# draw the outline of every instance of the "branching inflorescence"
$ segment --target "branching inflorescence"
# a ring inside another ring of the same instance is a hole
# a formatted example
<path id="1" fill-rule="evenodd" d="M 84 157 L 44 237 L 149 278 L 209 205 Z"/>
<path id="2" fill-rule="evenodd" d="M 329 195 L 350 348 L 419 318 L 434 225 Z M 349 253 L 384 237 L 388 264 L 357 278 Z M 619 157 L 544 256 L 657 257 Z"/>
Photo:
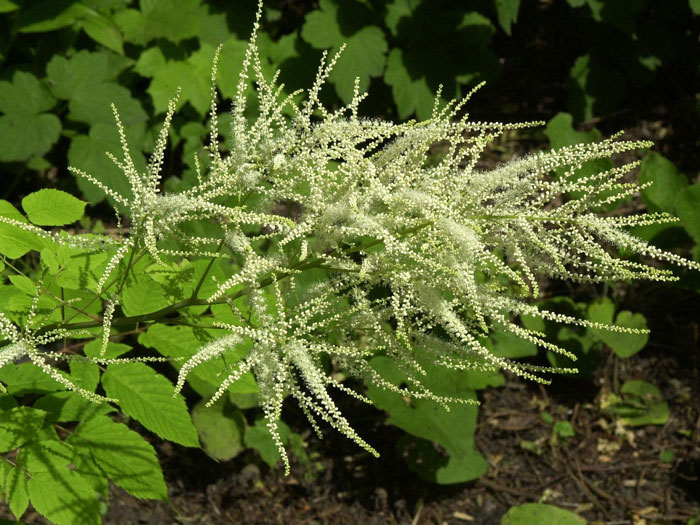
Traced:
<path id="1" fill-rule="evenodd" d="M 162 193 L 160 177 L 168 130 L 177 99 L 172 102 L 147 172 L 139 173 L 132 162 L 120 123 L 124 159 L 113 159 L 130 182 L 132 197 L 120 195 L 80 169 L 72 170 L 98 185 L 130 214 L 131 230 L 113 250 L 98 288 L 98 294 L 124 257 L 144 249 L 156 262 L 186 257 L 228 257 L 240 268 L 206 297 L 192 297 L 196 304 L 228 303 L 238 322 L 216 322 L 224 335 L 202 346 L 180 369 L 177 392 L 195 367 L 243 344 L 249 349 L 242 359 L 230 366 L 212 403 L 246 372 L 255 374 L 268 426 L 286 463 L 277 425 L 285 396 L 294 396 L 316 430 L 318 419 L 326 421 L 369 451 L 375 451 L 357 435 L 333 401 L 328 387 L 365 399 L 326 373 L 323 360 L 328 357 L 348 374 L 402 394 L 448 403 L 462 401 L 438 396 L 423 386 L 424 364 L 433 363 L 460 370 L 505 370 L 544 383 L 543 372 L 570 373 L 576 370 L 540 367 L 495 356 L 481 342 L 492 330 L 506 331 L 575 360 L 573 355 L 516 322 L 518 315 L 532 315 L 559 322 L 633 333 L 639 330 L 609 326 L 537 309 L 526 301 L 539 295 L 537 280 L 540 276 L 584 282 L 642 278 L 660 281 L 676 279 L 670 271 L 611 255 L 610 247 L 697 270 L 699 265 L 653 247 L 629 234 L 626 227 L 674 220 L 666 215 L 605 216 L 593 211 L 634 194 L 639 188 L 620 179 L 636 165 L 634 162 L 585 178 L 574 177 L 582 163 L 650 146 L 650 142 L 621 140 L 619 134 L 595 144 L 580 144 L 528 156 L 487 171 L 476 166 L 482 152 L 505 131 L 535 125 L 470 122 L 462 110 L 471 95 L 441 107 L 437 102 L 430 120 L 396 124 L 358 117 L 358 105 L 364 97 L 357 87 L 351 104 L 331 112 L 319 102 L 319 92 L 337 57 L 323 60 L 304 103 L 295 103 L 298 93 L 283 96 L 283 87 L 264 77 L 256 43 L 260 10 L 242 67 L 232 113 L 232 139 L 226 154 L 219 145 L 215 88 L 212 96 L 209 162 L 203 174 L 198 165 L 197 184 L 178 193 Z M 23 353 L 39 360 L 35 347 L 48 341 L 23 337 L 2 317 L 0 327 L 13 344 L 3 350 L 3 364 Z M 380 354 L 394 358 L 408 379 L 400 388 L 382 378 L 369 364 L 370 357 Z M 328 277 L 299 292 L 294 291 L 297 276 L 322 268 Z M 217 223 L 220 236 L 194 236 L 185 226 L 194 222 Z M 102 321 L 107 335 L 119 296 L 110 297 Z M 300 212 L 294 217 L 280 215 L 279 205 L 293 203 Z M 242 297 L 253 316 L 243 317 L 233 301 Z M 248 118 L 249 97 L 257 98 L 256 117 Z M 64 336 L 59 330 L 43 339 Z"/>

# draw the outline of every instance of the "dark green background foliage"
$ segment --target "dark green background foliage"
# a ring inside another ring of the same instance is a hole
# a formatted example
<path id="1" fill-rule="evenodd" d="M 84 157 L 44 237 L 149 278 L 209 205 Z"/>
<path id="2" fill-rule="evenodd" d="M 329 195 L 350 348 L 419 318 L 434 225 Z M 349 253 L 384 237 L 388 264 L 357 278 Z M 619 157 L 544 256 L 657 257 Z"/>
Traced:
<path id="1" fill-rule="evenodd" d="M 371 94 L 364 106 L 365 115 L 391 118 L 428 117 L 439 85 L 444 99 L 457 98 L 483 79 L 490 82 L 470 111 L 495 120 L 511 112 L 522 118 L 547 119 L 564 110 L 578 122 L 605 115 L 625 115 L 622 124 L 638 122 L 639 109 L 657 104 L 685 104 L 697 116 L 692 86 L 700 83 L 697 2 L 656 0 L 568 0 L 564 2 L 505 0 L 458 1 L 450 0 L 323 0 L 319 2 L 271 0 L 265 6 L 261 47 L 267 74 L 280 67 L 287 92 L 309 85 L 323 49 L 333 52 L 346 45 L 324 93 L 328 105 L 349 101 L 355 76 Z M 226 100 L 232 95 L 243 50 L 250 31 L 255 6 L 253 1 L 145 0 L 136 3 L 125 0 L 0 0 L 0 165 L 3 197 L 26 194 L 49 183 L 81 193 L 90 202 L 100 202 L 103 193 L 87 182 L 70 180 L 65 168 L 70 163 L 106 180 L 119 181 L 118 171 L 102 153 L 119 150 L 109 102 L 117 104 L 138 160 L 152 149 L 155 131 L 177 86 L 182 88 L 181 107 L 174 127 L 170 173 L 182 176 L 192 162 L 193 149 L 206 132 L 203 125 L 209 105 L 209 72 L 215 47 L 224 44 L 219 76 L 221 96 Z M 515 38 L 528 41 L 528 47 L 511 47 Z"/>
<path id="2" fill-rule="evenodd" d="M 265 74 L 280 70 L 286 93 L 311 86 L 323 49 L 333 53 L 346 46 L 321 96 L 330 108 L 350 101 L 355 77 L 370 95 L 361 108 L 365 116 L 393 119 L 429 118 L 439 86 L 444 100 L 462 96 L 482 80 L 488 84 L 467 108 L 476 120 L 546 120 L 546 128 L 525 137 L 555 147 L 596 140 L 619 129 L 657 118 L 660 111 L 670 117 L 674 139 L 643 159 L 640 179 L 655 184 L 641 193 L 647 209 L 678 215 L 680 224 L 639 228 L 637 233 L 667 249 L 681 249 L 700 262 L 700 186 L 697 179 L 700 102 L 700 2 L 675 0 L 478 0 L 469 2 L 454 0 L 267 0 L 259 42 Z M 194 154 L 207 136 L 211 66 L 216 46 L 223 44 L 218 73 L 222 133 L 227 136 L 226 118 L 257 5 L 251 0 L 0 0 L 0 214 L 17 218 L 20 204 L 34 224 L 42 224 L 40 215 L 32 217 L 32 202 L 50 194 L 36 194 L 25 204 L 22 197 L 42 188 L 63 189 L 91 203 L 81 226 L 96 229 L 114 221 L 101 189 L 68 173 L 68 164 L 82 169 L 126 196 L 128 183 L 104 153 L 121 151 L 110 103 L 117 105 L 136 165 L 143 168 L 175 89 L 182 89 L 165 166 L 166 190 L 194 177 Z M 17 407 L 13 397 L 1 396 L 3 428 L 29 424 L 39 434 L 1 439 L 5 452 L 24 446 L 21 460 L 34 475 L 28 486 L 18 469 L 0 462 L 0 482 L 4 480 L 12 509 L 19 517 L 30 498 L 36 509 L 57 522 L 71 523 L 45 496 L 46 488 L 66 483 L 105 495 L 105 476 L 89 476 L 98 469 L 136 497 L 165 498 L 165 488 L 151 447 L 129 428 L 106 417 L 110 408 L 98 409 L 70 440 L 58 441 L 52 426 L 55 422 L 82 420 L 86 407 L 71 394 L 31 376 L 10 394 L 47 394 L 33 407 Z M 397 445 L 417 475 L 437 483 L 458 483 L 482 476 L 487 465 L 472 441 L 478 408 L 472 406 L 447 413 L 432 402 L 406 402 L 384 392 L 370 390 L 369 397 L 390 415 L 387 422 L 410 433 Z M 188 447 L 200 444 L 214 457 L 228 460 L 246 447 L 258 449 L 262 460 L 272 465 L 280 458 L 262 423 L 243 414 L 257 405 L 254 385 L 244 385 L 212 408 L 173 399 L 172 414 L 143 409 L 138 399 L 121 404 L 125 413 L 156 434 Z M 581 357 L 578 363 L 584 375 L 591 372 L 608 349 L 624 359 L 644 349 L 647 338 L 522 319 L 525 326 L 545 332 L 551 340 Z M 549 297 L 542 306 L 595 321 L 645 329 L 647 320 L 631 306 L 609 298 L 606 290 L 579 303 L 564 297 Z M 108 368 L 103 383 L 107 393 L 123 399 L 146 383 L 163 399 L 170 395 L 168 380 L 141 362 Z M 663 423 L 669 412 L 657 401 L 638 401 L 630 414 L 629 399 L 653 391 L 653 385 L 625 384 L 609 410 L 632 424 Z M 179 347 L 201 335 L 188 328 L 155 326 L 137 338 L 141 345 L 172 357 L 192 350 Z M 48 456 L 92 451 L 92 459 L 75 465 L 91 486 L 77 485 L 71 470 L 60 469 L 66 479 L 49 479 L 31 455 L 41 455 L 42 447 L 60 447 Z M 504 384 L 501 374 L 466 374 L 463 384 L 451 373 L 436 371 L 433 378 L 450 393 L 474 397 L 477 390 Z M 141 450 L 142 472 L 153 470 L 151 488 L 133 485 L 118 467 L 119 448 L 109 441 L 110 435 Z M 502 332 L 485 342 L 501 357 L 536 359 L 537 348 Z M 281 431 L 292 453 L 309 466 L 300 436 L 284 426 Z M 508 523 L 519 523 L 528 512 L 555 512 L 547 509 L 523 509 L 509 514 Z M 581 176 L 613 167 L 601 161 L 581 167 Z M 380 359 L 374 363 L 400 382 L 402 374 Z M 204 376 L 190 385 L 203 396 L 208 384 Z M 99 522 L 99 508 L 83 509 L 90 522 Z M 453 417 L 465 439 L 452 442 Z M 697 281 L 685 276 L 680 285 L 700 291 Z M 570 366 L 560 356 L 548 355 L 553 366 Z M 12 272 L 0 261 L 3 284 Z M 439 456 L 429 442 L 439 443 L 445 453 Z M 0 379 L 6 381 L 13 371 L 3 370 Z M 12 286 L 21 287 L 21 279 L 13 275 Z M 215 430 L 228 429 L 225 441 Z M 6 228 L 0 224 L 0 248 Z"/>

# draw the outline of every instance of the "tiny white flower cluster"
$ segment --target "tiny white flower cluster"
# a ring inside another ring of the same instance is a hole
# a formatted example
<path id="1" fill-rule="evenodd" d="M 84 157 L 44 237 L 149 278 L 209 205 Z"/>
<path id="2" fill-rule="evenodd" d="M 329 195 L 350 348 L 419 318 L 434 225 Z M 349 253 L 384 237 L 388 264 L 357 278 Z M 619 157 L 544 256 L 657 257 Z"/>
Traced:
<path id="1" fill-rule="evenodd" d="M 458 370 L 506 370 L 543 383 L 542 372 L 570 373 L 576 370 L 539 367 L 495 356 L 481 341 L 494 330 L 510 332 L 541 347 L 575 358 L 568 352 L 545 340 L 544 334 L 521 327 L 513 316 L 531 315 L 558 322 L 638 334 L 639 330 L 603 325 L 537 309 L 526 301 L 539 295 L 538 276 L 587 282 L 638 278 L 673 281 L 673 273 L 631 260 L 612 257 L 607 245 L 696 270 L 700 265 L 653 247 L 630 235 L 626 227 L 674 220 L 664 214 L 606 217 L 591 211 L 629 195 L 639 188 L 619 180 L 638 164 L 633 162 L 586 178 L 574 178 L 575 171 L 586 162 L 650 146 L 649 142 L 620 140 L 618 135 L 594 144 L 580 144 L 534 154 L 487 171 L 476 168 L 481 153 L 504 131 L 534 125 L 470 122 L 462 109 L 471 96 L 435 109 L 429 121 L 397 124 L 358 117 L 357 109 L 364 96 L 357 87 L 351 104 L 331 112 L 321 105 L 318 95 L 337 57 L 323 62 L 303 104 L 293 102 L 298 93 L 282 96 L 283 87 L 264 77 L 256 43 L 261 5 L 242 67 L 232 112 L 232 140 L 225 155 L 219 145 L 215 87 L 217 51 L 212 78 L 210 161 L 204 174 L 197 163 L 197 185 L 176 194 L 162 193 L 160 183 L 167 134 L 178 97 L 171 103 L 147 171 L 139 174 L 131 159 L 121 123 L 116 116 L 125 158 L 114 161 L 127 176 L 133 197 L 122 196 L 78 168 L 72 171 L 92 181 L 130 212 L 131 233 L 120 239 L 99 283 L 98 294 L 121 260 L 138 248 L 160 262 L 165 257 L 229 257 L 240 269 L 205 299 L 193 296 L 199 305 L 227 302 L 239 322 L 217 323 L 227 334 L 203 346 L 181 369 L 176 388 L 178 392 L 193 368 L 243 344 L 248 354 L 229 368 L 212 402 L 247 372 L 253 372 L 260 388 L 262 406 L 276 444 L 287 463 L 277 425 L 285 396 L 294 396 L 316 430 L 319 417 L 374 454 L 375 450 L 358 436 L 332 400 L 328 386 L 366 400 L 324 372 L 324 358 L 363 380 L 408 396 L 428 398 L 443 404 L 465 401 L 434 394 L 422 384 L 425 363 L 436 363 Z M 38 340 L 19 332 L 1 316 L 0 331 L 13 342 L 1 352 L 0 365 L 25 354 L 44 367 L 35 345 L 63 336 L 57 331 Z M 405 388 L 390 383 L 371 367 L 368 359 L 381 353 L 396 360 L 407 379 Z M 197 222 L 217 223 L 221 229 L 219 238 L 193 236 L 183 225 Z M 297 278 L 308 270 L 326 270 L 327 280 L 296 292 Z M 103 318 L 105 348 L 119 291 L 108 301 Z M 254 120 L 245 116 L 252 79 L 258 108 Z M 293 205 L 300 211 L 293 217 L 279 215 L 280 205 Z M 243 297 L 251 316 L 244 318 L 233 301 Z M 431 155 L 437 143 L 442 155 Z M 264 291 L 274 289 L 274 302 Z"/>

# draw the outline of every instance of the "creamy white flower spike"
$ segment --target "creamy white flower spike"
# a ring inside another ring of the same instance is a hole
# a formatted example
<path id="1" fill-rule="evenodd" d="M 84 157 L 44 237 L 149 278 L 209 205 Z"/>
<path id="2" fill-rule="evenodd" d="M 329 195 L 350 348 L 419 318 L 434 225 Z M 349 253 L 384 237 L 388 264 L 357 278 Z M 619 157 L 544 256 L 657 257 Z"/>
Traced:
<path id="1" fill-rule="evenodd" d="M 245 355 L 226 369 L 212 403 L 249 372 L 255 375 L 268 427 L 288 469 L 288 462 L 277 424 L 286 395 L 296 399 L 316 430 L 319 417 L 370 452 L 377 453 L 352 428 L 332 399 L 329 386 L 364 400 L 326 372 L 327 361 L 362 380 L 399 393 L 443 403 L 470 402 L 437 395 L 424 386 L 425 364 L 434 363 L 457 370 L 506 370 L 535 381 L 546 382 L 543 372 L 570 373 L 576 370 L 532 366 L 496 356 L 480 341 L 498 329 L 574 359 L 572 354 L 545 340 L 543 334 L 521 327 L 513 317 L 526 314 L 558 322 L 631 333 L 641 330 L 607 326 L 538 309 L 526 302 L 539 295 L 538 277 L 587 282 L 642 278 L 660 281 L 677 279 L 670 270 L 614 257 L 609 246 L 697 271 L 700 265 L 646 244 L 629 233 L 630 226 L 673 221 L 668 215 L 605 216 L 593 211 L 639 190 L 620 178 L 638 165 L 635 161 L 583 179 L 574 176 L 583 163 L 652 146 L 651 142 L 622 140 L 619 134 L 603 141 L 536 153 L 486 171 L 476 166 L 481 155 L 504 131 L 539 125 L 472 122 L 462 113 L 469 96 L 440 107 L 438 97 L 430 120 L 398 124 L 359 117 L 358 105 L 365 96 L 356 81 L 353 100 L 345 107 L 324 109 L 318 96 L 338 56 L 323 60 L 303 103 L 264 75 L 257 39 L 262 7 L 260 3 L 231 110 L 231 141 L 224 152 L 219 144 L 215 81 L 218 49 L 212 74 L 211 138 L 205 167 L 196 156 L 197 183 L 176 194 L 161 191 L 161 173 L 167 136 L 178 95 L 171 102 L 148 169 L 140 174 L 131 159 L 124 131 L 115 108 L 124 159 L 113 159 L 129 182 L 132 196 L 121 195 L 78 169 L 71 170 L 100 187 L 130 214 L 130 233 L 109 246 L 110 257 L 97 292 L 124 258 L 138 250 L 158 260 L 186 257 L 227 257 L 238 265 L 235 271 L 195 304 L 228 304 L 236 322 L 217 322 L 224 334 L 202 346 L 181 368 L 176 392 L 198 365 L 220 358 L 230 350 L 245 348 Z M 0 316 L 0 330 L 13 342 L 0 353 L 0 364 L 26 354 L 41 364 L 35 341 Z M 382 354 L 394 359 L 406 377 L 406 387 L 393 385 L 370 366 L 369 357 Z M 297 279 L 308 271 L 325 269 L 326 279 L 297 291 Z M 186 224 L 219 224 L 219 236 L 191 234 Z M 104 315 L 104 347 L 119 297 L 110 297 Z M 243 316 L 233 300 L 242 299 L 249 315 Z M 257 105 L 251 118 L 248 109 L 254 99 Z M 441 156 L 432 155 L 439 144 Z"/>

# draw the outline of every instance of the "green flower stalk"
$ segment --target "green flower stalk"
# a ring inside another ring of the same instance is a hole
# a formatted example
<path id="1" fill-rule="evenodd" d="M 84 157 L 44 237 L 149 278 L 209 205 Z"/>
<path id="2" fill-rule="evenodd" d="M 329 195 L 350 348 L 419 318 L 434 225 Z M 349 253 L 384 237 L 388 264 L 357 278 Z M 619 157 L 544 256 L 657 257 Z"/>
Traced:
<path id="1" fill-rule="evenodd" d="M 594 211 L 638 192 L 638 186 L 620 180 L 638 165 L 635 161 L 582 179 L 574 174 L 586 162 L 652 146 L 651 142 L 622 140 L 620 134 L 599 142 L 539 152 L 485 171 L 476 164 L 484 150 L 505 131 L 538 125 L 471 122 L 463 109 L 472 94 L 441 107 L 439 93 L 430 120 L 397 124 L 359 117 L 358 107 L 364 96 L 357 84 L 350 104 L 332 111 L 323 107 L 318 95 L 338 56 L 323 61 L 303 103 L 263 73 L 256 41 L 261 12 L 260 4 L 232 107 L 232 140 L 225 151 L 219 146 L 215 83 L 218 50 L 213 67 L 209 162 L 203 170 L 197 163 L 197 183 L 175 194 L 161 191 L 161 173 L 168 130 L 178 99 L 172 101 L 146 173 L 139 173 L 131 160 L 122 125 L 116 117 L 123 147 L 123 160 L 113 159 L 129 182 L 134 197 L 126 198 L 77 168 L 71 170 L 98 185 L 129 214 L 131 229 L 107 246 L 110 258 L 94 291 L 106 301 L 103 316 L 91 326 L 103 326 L 103 350 L 113 327 L 135 322 L 148 323 L 195 306 L 228 305 L 210 311 L 221 336 L 201 346 L 181 368 L 175 391 L 179 392 L 194 369 L 232 349 L 245 349 L 244 355 L 226 369 L 212 403 L 247 372 L 254 374 L 267 424 L 288 470 L 289 466 L 277 425 L 286 396 L 294 397 L 316 430 L 321 419 L 372 453 L 377 452 L 357 434 L 333 401 L 333 389 L 369 401 L 327 373 L 328 361 L 351 376 L 407 396 L 427 398 L 444 404 L 467 401 L 436 395 L 424 386 L 425 365 L 434 363 L 457 370 L 508 370 L 517 375 L 546 384 L 546 373 L 573 373 L 577 370 L 536 366 L 495 356 L 482 342 L 493 330 L 505 331 L 574 360 L 575 356 L 518 323 L 517 316 L 528 315 L 558 322 L 628 333 L 643 331 L 596 323 L 536 308 L 529 301 L 539 295 L 538 277 L 584 282 L 637 279 L 675 281 L 672 271 L 613 256 L 614 248 L 698 271 L 699 264 L 653 247 L 630 234 L 628 227 L 676 220 L 665 214 L 606 216 Z M 211 261 L 190 299 L 137 318 L 119 317 L 116 313 L 123 291 L 111 274 L 145 255 L 161 265 L 204 256 Z M 2 351 L 1 364 L 25 353 L 38 360 L 37 346 L 74 328 L 65 322 L 39 339 L 20 338 L 6 319 L 0 317 L 0 329 L 13 343 Z M 393 358 L 407 378 L 406 386 L 394 386 L 370 366 L 370 358 L 379 354 Z M 228 258 L 237 270 L 222 282 L 209 283 L 208 270 L 219 258 Z M 215 225 L 216 235 L 192 235 L 192 224 Z M 299 286 L 304 277 L 320 269 L 328 276 L 309 286 Z M 292 217 L 279 214 L 280 205 L 293 205 L 300 212 Z M 254 119 L 247 112 L 251 92 L 256 102 Z M 437 144 L 442 154 L 432 155 Z"/>

